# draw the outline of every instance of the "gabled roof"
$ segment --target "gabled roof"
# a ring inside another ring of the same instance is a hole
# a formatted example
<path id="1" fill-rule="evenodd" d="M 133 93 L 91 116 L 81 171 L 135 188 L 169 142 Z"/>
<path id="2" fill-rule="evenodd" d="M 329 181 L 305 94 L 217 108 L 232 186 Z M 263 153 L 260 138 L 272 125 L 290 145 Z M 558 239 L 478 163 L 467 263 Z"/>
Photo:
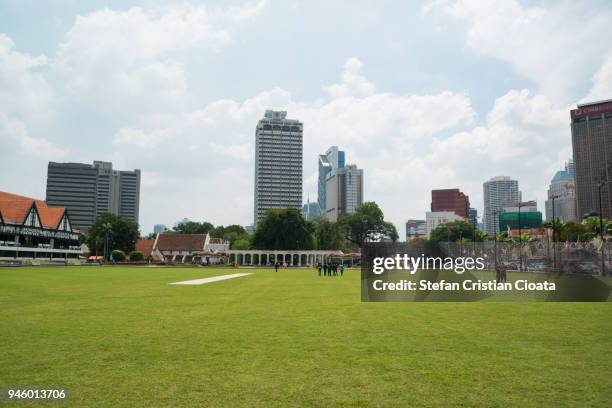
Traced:
<path id="1" fill-rule="evenodd" d="M 187 251 L 202 251 L 206 242 L 207 234 L 186 234 L 166 233 L 162 233 L 158 235 L 156 248 L 161 251 L 170 251 L 174 250 Z"/>
<path id="2" fill-rule="evenodd" d="M 155 240 L 138 240 L 136 243 L 136 251 L 138 252 L 142 252 L 144 256 L 145 259 L 149 257 L 153 251 L 153 247 Z"/>
<path id="3" fill-rule="evenodd" d="M 31 209 L 35 207 L 43 227 L 51 229 L 57 229 L 65 212 L 65 208 L 52 208 L 48 207 L 45 201 L 35 199 L 10 193 L 0 191 L 0 212 L 4 222 L 19 225 L 23 224 Z"/>

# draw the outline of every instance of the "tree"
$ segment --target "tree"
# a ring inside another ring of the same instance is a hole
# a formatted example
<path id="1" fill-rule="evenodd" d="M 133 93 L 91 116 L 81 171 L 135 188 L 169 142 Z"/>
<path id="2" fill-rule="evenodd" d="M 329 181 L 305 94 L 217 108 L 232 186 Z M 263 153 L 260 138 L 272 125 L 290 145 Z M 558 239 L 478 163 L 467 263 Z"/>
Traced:
<path id="1" fill-rule="evenodd" d="M 125 252 L 119 249 L 116 249 L 112 251 L 112 259 L 117 262 L 120 262 L 125 261 L 126 257 Z"/>
<path id="2" fill-rule="evenodd" d="M 144 255 L 142 252 L 136 251 L 134 251 L 129 254 L 129 260 L 134 262 L 143 261 L 144 261 Z"/>
<path id="3" fill-rule="evenodd" d="M 140 235 L 138 228 L 138 224 L 127 218 L 122 216 L 106 213 L 98 217 L 89 231 L 88 240 L 88 245 L 90 248 L 90 252 L 105 246 L 109 249 L 119 249 L 127 253 L 134 250 L 136 242 Z M 108 236 L 108 245 L 106 245 L 106 239 Z"/>
<path id="4" fill-rule="evenodd" d="M 251 244 L 249 239 L 247 238 L 240 238 L 231 242 L 231 249 L 241 250 L 250 249 Z"/>
<path id="5" fill-rule="evenodd" d="M 175 229 L 176 233 L 189 234 L 205 234 L 210 232 L 214 228 L 213 224 L 205 221 L 201 223 L 192 221 L 188 221 L 186 222 L 182 222 L 177 225 Z"/>
<path id="6" fill-rule="evenodd" d="M 356 209 L 354 213 L 344 215 L 340 218 L 339 223 L 345 234 L 346 239 L 355 244 L 361 248 L 365 242 L 376 242 L 385 239 L 389 239 L 394 242 L 399 238 L 398 233 L 394 226 L 390 223 L 385 221 L 383 212 L 375 202 L 365 202 Z"/>
<path id="7" fill-rule="evenodd" d="M 480 230 L 476 229 L 478 230 L 475 230 L 474 235 L 475 239 L 473 239 L 477 242 L 485 242 L 488 238 L 488 236 L 484 231 Z"/>
<path id="8" fill-rule="evenodd" d="M 316 245 L 317 249 L 332 250 L 342 250 L 346 248 L 346 240 L 341 226 L 338 222 L 333 222 L 325 218 L 321 217 L 315 220 L 315 231 Z"/>
<path id="9" fill-rule="evenodd" d="M 459 220 L 440 224 L 431 232 L 430 239 L 431 242 L 454 242 L 464 238 L 470 241 L 472 241 L 474 237 L 474 226 L 467 221 Z"/>
<path id="10" fill-rule="evenodd" d="M 284 250 L 299 249 L 312 249 L 314 238 L 313 234 L 314 230 L 313 224 L 305 220 L 300 211 L 294 208 L 288 208 L 284 209 L 278 209 L 268 210 L 263 219 L 259 221 L 252 239 L 252 246 L 256 249 Z"/>
<path id="11" fill-rule="evenodd" d="M 559 218 L 555 218 L 554 220 L 545 222 L 543 225 L 546 228 L 551 228 L 552 230 L 552 242 L 556 242 L 559 241 L 560 233 L 563 228 L 563 224 Z"/>
<path id="12" fill-rule="evenodd" d="M 210 230 L 210 234 L 214 237 L 226 239 L 231 241 L 233 237 L 234 239 L 241 236 L 248 235 L 243 227 L 239 225 L 234 224 L 226 227 L 220 225 Z"/>

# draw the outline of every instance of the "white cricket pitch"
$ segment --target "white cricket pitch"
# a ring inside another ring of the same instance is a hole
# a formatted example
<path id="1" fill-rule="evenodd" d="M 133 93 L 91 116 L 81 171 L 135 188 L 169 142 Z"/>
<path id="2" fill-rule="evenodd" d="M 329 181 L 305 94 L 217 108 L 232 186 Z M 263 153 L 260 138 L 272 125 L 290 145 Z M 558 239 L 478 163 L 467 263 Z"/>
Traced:
<path id="1" fill-rule="evenodd" d="M 236 278 L 249 275 L 253 273 L 234 273 L 236 274 L 223 275 L 200 279 L 184 281 L 179 282 L 169 283 L 171 285 L 200 285 L 220 281 Z"/>

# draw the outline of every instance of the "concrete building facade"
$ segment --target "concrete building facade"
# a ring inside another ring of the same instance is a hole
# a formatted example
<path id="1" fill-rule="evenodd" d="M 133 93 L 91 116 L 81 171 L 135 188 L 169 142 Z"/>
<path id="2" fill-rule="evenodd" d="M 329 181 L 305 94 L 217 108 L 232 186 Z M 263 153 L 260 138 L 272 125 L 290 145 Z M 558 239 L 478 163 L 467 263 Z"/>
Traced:
<path id="1" fill-rule="evenodd" d="M 578 220 L 576 206 L 576 190 L 575 181 L 571 171 L 573 164 L 571 160 L 565 166 L 565 170 L 557 171 L 555 175 L 552 179 L 547 194 L 548 198 L 545 203 L 546 220 L 549 221 L 553 220 L 553 201 L 554 203 L 554 217 L 564 223 Z"/>
<path id="2" fill-rule="evenodd" d="M 270 209 L 291 208 L 302 209 L 303 159 L 303 124 L 297 120 L 286 118 L 288 112 L 267 110 L 263 118 L 258 123 L 256 128 L 254 197 L 254 226 Z"/>
<path id="3" fill-rule="evenodd" d="M 331 146 L 324 155 L 319 155 L 318 164 L 318 196 L 317 200 L 321 212 L 325 213 L 327 202 L 326 193 L 327 189 L 326 182 L 331 173 L 345 166 L 345 152 L 339 150 L 338 146 Z"/>
<path id="4" fill-rule="evenodd" d="M 139 218 L 139 208 L 141 173 L 138 169 L 131 171 L 123 171 L 113 170 L 111 162 L 94 161 L 94 164 L 72 163 L 63 163 L 49 162 L 48 169 L 46 191 L 46 201 L 50 206 L 66 208 L 70 213 L 74 228 L 84 231 L 89 230 L 98 216 L 108 213 L 124 216 L 138 224 Z"/>
<path id="5" fill-rule="evenodd" d="M 600 212 L 599 206 L 601 201 L 601 212 L 605 218 L 612 218 L 612 100 L 577 105 L 577 109 L 570 110 L 573 154 L 575 173 L 577 215 L 580 219 L 589 212 Z"/>
<path id="6" fill-rule="evenodd" d="M 431 204 L 431 212 L 452 211 L 461 217 L 467 219 L 469 218 L 470 201 L 468 196 L 463 193 L 458 189 L 438 189 L 430 191 L 432 199 Z"/>
<path id="7" fill-rule="evenodd" d="M 485 231 L 488 235 L 492 235 L 499 231 L 499 217 L 498 212 L 502 211 L 503 207 L 510 202 L 517 202 L 521 200 L 521 194 L 519 190 L 518 181 L 506 176 L 500 176 L 492 178 L 484 183 L 483 187 L 484 193 L 484 221 Z"/>
<path id="8" fill-rule="evenodd" d="M 332 221 L 337 221 L 342 215 L 354 213 L 356 209 L 363 203 L 363 170 L 354 165 L 350 164 L 336 170 L 329 175 L 326 181 L 326 205 L 325 216 Z"/>
<path id="9" fill-rule="evenodd" d="M 455 221 L 464 220 L 466 219 L 458 215 L 452 211 L 441 211 L 437 212 L 426 212 L 426 237 L 430 238 L 432 231 L 439 225 L 445 223 Z"/>

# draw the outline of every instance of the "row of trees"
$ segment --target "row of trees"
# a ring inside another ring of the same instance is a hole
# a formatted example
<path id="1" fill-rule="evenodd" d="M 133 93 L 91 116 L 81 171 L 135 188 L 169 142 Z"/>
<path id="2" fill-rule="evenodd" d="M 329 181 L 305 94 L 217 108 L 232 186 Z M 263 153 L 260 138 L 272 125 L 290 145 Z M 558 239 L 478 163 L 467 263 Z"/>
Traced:
<path id="1" fill-rule="evenodd" d="M 195 222 L 191 221 L 178 224 L 176 228 L 165 233 L 200 234 L 208 233 L 213 237 L 229 240 L 231 249 L 310 249 L 349 250 L 361 247 L 364 242 L 387 239 L 395 242 L 398 238 L 397 231 L 392 224 L 384 220 L 384 214 L 375 202 L 367 202 L 356 209 L 355 213 L 342 216 L 336 223 L 321 217 L 313 222 L 306 221 L 299 210 L 289 208 L 268 211 L 263 219 L 258 223 L 256 231 L 251 237 L 241 225 L 215 226 L 208 222 Z M 134 252 L 136 242 L 140 236 L 138 224 L 124 217 L 108 213 L 100 216 L 84 238 L 92 254 L 107 254 L 113 251 L 113 260 L 124 260 L 127 253 L 130 257 L 139 257 Z"/>
<path id="2" fill-rule="evenodd" d="M 520 236 L 508 237 L 507 232 L 499 232 L 494 236 L 490 236 L 479 230 L 475 230 L 472 224 L 465 221 L 454 221 L 438 225 L 432 232 L 429 240 L 433 242 L 444 242 L 448 241 L 453 242 L 477 242 L 492 241 L 496 240 L 500 242 L 509 241 L 523 242 L 536 240 L 539 238 L 531 237 L 525 233 Z M 600 235 L 600 223 L 598 217 L 589 217 L 582 222 L 570 221 L 564 224 L 558 219 L 546 223 L 542 226 L 552 229 L 552 242 L 564 242 L 568 241 L 573 242 L 587 242 Z M 604 231 L 612 231 L 612 221 L 603 219 Z"/>
<path id="3" fill-rule="evenodd" d="M 241 225 L 215 226 L 208 222 L 189 222 L 181 223 L 174 229 L 166 232 L 171 233 L 200 234 L 208 233 L 212 236 L 229 240 L 232 249 L 317 249 L 350 251 L 362 247 L 363 243 L 384 240 L 396 241 L 398 237 L 395 227 L 384 219 L 384 214 L 375 202 L 367 202 L 356 209 L 355 213 L 344 215 L 335 223 L 322 217 L 312 222 L 306 221 L 298 209 L 284 209 L 270 210 L 258 224 L 255 232 L 251 237 Z M 124 217 L 112 214 L 102 214 L 97 220 L 84 238 L 92 254 L 107 254 L 114 250 L 121 251 L 113 255 L 113 259 L 119 260 L 126 259 L 126 254 L 138 261 L 139 254 L 133 254 L 136 242 L 140 237 L 138 224 Z M 525 234 L 520 237 L 509 237 L 505 231 L 490 237 L 482 231 L 474 229 L 473 225 L 465 221 L 454 221 L 438 225 L 432 232 L 429 241 L 434 242 L 447 242 L 522 241 L 538 240 Z M 600 234 L 600 225 L 598 217 L 590 217 L 581 222 L 570 221 L 564 224 L 557 219 L 543 225 L 553 230 L 552 240 L 556 242 L 577 241 L 588 242 Z M 603 219 L 604 231 L 612 231 L 612 221 Z"/>
<path id="4" fill-rule="evenodd" d="M 366 202 L 357 208 L 354 213 L 343 215 L 336 223 L 321 217 L 313 222 L 306 221 L 298 209 L 280 209 L 268 211 L 263 219 L 259 221 L 255 232 L 251 240 L 251 247 L 255 249 L 277 249 L 281 250 L 300 249 L 311 249 L 348 250 L 362 247 L 365 242 L 379 241 L 385 239 L 395 242 L 398 238 L 397 231 L 392 224 L 384 220 L 384 214 L 375 202 Z"/>

